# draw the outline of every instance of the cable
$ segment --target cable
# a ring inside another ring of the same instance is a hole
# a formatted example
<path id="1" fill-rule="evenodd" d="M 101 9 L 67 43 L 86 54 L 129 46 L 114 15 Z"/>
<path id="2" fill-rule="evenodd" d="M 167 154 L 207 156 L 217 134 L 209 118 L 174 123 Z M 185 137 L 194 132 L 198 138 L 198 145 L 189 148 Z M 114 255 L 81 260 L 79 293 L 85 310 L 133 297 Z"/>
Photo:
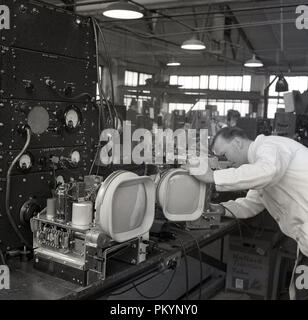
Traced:
<path id="1" fill-rule="evenodd" d="M 146 299 L 155 299 L 160 298 L 163 294 L 167 292 L 167 291 L 170 287 L 172 283 L 177 269 L 175 267 L 174 270 L 166 287 L 160 294 L 153 296 L 147 296 L 142 293 L 137 287 L 133 281 L 132 285 L 133 283 L 133 287 L 140 296 Z"/>
<path id="2" fill-rule="evenodd" d="M 242 231 L 241 226 L 240 224 L 242 223 L 247 228 L 251 234 L 252 235 L 254 236 L 254 234 L 251 229 L 246 223 L 242 222 L 240 222 L 240 221 L 232 211 L 220 203 L 219 204 L 219 205 L 229 212 L 236 220 L 237 222 L 240 234 L 240 236 L 242 243 L 244 243 Z"/>
<path id="3" fill-rule="evenodd" d="M 179 231 L 192 237 L 195 242 L 197 246 L 199 258 L 200 268 L 200 274 L 199 291 L 199 295 L 198 300 L 201 300 L 202 294 L 202 289 L 203 275 L 203 271 L 202 258 L 201 249 L 198 240 L 189 232 L 178 228 L 177 226 L 177 231 Z"/>
<path id="4" fill-rule="evenodd" d="M 185 270 L 186 286 L 186 290 L 185 292 L 186 300 L 189 300 L 188 294 L 189 290 L 189 282 L 188 265 L 188 261 L 186 251 L 183 243 L 181 239 L 178 239 L 182 248 L 183 253 L 184 257 L 185 265 Z"/>
<path id="5" fill-rule="evenodd" d="M 115 111 L 115 116 L 114 118 L 110 111 L 109 109 L 109 111 L 111 118 L 110 120 L 114 119 L 113 127 L 116 129 L 118 128 L 118 116 L 117 111 L 115 107 L 115 103 L 114 86 L 112 72 L 112 62 L 109 50 L 107 44 L 106 40 L 101 27 L 97 20 L 94 20 L 99 30 L 103 44 L 106 53 L 107 59 L 107 65 L 109 73 L 111 89 L 112 106 L 114 113 Z"/>
<path id="6" fill-rule="evenodd" d="M 242 231 L 239 220 L 233 212 L 229 209 L 220 203 L 219 204 L 219 205 L 230 213 L 235 219 L 238 225 L 240 236 L 242 242 L 244 242 L 243 239 Z"/>
<path id="7" fill-rule="evenodd" d="M 103 43 L 104 48 L 107 56 L 107 60 L 108 68 L 110 79 L 111 88 L 112 94 L 112 106 L 115 113 L 115 115 L 114 120 L 115 118 L 114 124 L 114 128 L 117 129 L 118 127 L 118 123 L 119 119 L 117 111 L 115 107 L 115 103 L 114 86 L 113 78 L 112 73 L 112 62 L 111 57 L 107 44 L 106 40 L 101 27 L 99 23 L 96 21 Z"/>
<path id="8" fill-rule="evenodd" d="M 153 275 L 137 283 L 136 286 L 138 286 L 156 277 L 164 272 L 166 270 L 160 270 L 162 271 L 157 272 Z M 132 286 L 122 291 L 116 292 L 109 295 L 110 296 L 114 296 L 121 295 L 135 288 L 133 287 L 135 286 Z"/>
<path id="9" fill-rule="evenodd" d="M 6 265 L 6 263 L 3 252 L 0 247 L 0 255 L 1 261 L 3 265 Z"/>
<path id="10" fill-rule="evenodd" d="M 108 49 L 106 40 L 102 30 L 101 27 L 97 21 L 96 19 L 95 22 L 99 30 L 105 51 L 106 52 L 108 68 L 111 85 L 111 99 L 113 106 L 115 101 L 114 92 L 113 80 L 112 71 L 112 62 L 109 50 Z"/>
<path id="11" fill-rule="evenodd" d="M 89 174 L 90 176 L 99 152 L 100 146 L 101 125 L 101 119 L 103 123 L 103 127 L 105 124 L 105 116 L 103 111 L 102 113 L 103 105 L 102 93 L 101 82 L 99 72 L 99 59 L 98 44 L 98 40 L 96 26 L 94 18 L 92 18 L 93 30 L 94 30 L 95 42 L 96 48 L 95 46 L 96 54 L 96 64 L 97 78 L 99 93 L 100 101 L 100 105 L 98 105 L 98 110 L 99 114 L 98 119 L 98 140 L 97 149 L 92 163 L 90 169 Z"/>
<path id="12" fill-rule="evenodd" d="M 101 120 L 102 118 L 104 127 L 107 122 L 105 116 L 103 105 L 104 107 L 104 101 L 105 101 L 108 111 L 111 123 L 113 128 L 117 129 L 118 125 L 118 115 L 115 107 L 114 106 L 114 90 L 112 74 L 111 69 L 111 60 L 110 56 L 103 33 L 100 26 L 94 17 L 92 21 L 94 31 L 96 47 L 96 56 L 97 78 L 100 99 L 99 114 L 99 140 L 96 152 L 92 163 L 90 168 L 89 175 L 90 175 L 93 169 L 94 165 L 99 153 L 100 148 Z M 97 27 L 100 34 L 107 54 L 108 60 L 108 68 L 110 76 L 111 85 L 112 91 L 112 107 L 114 112 L 116 116 L 113 115 L 111 109 L 109 102 L 102 88 L 102 84 L 101 77 L 99 70 L 99 57 L 98 44 L 99 46 L 98 40 Z M 98 174 L 99 166 L 97 166 L 97 170 L 96 174 Z"/>
<path id="13" fill-rule="evenodd" d="M 16 234 L 24 245 L 28 246 L 30 248 L 32 247 L 30 243 L 25 239 L 19 230 L 11 214 L 10 209 L 10 195 L 11 177 L 11 173 L 14 167 L 19 159 L 24 153 L 28 147 L 30 143 L 31 139 L 31 131 L 29 127 L 26 127 L 27 138 L 24 146 L 20 152 L 15 158 L 11 164 L 7 172 L 6 193 L 6 213 L 8 217 L 10 223 Z"/>

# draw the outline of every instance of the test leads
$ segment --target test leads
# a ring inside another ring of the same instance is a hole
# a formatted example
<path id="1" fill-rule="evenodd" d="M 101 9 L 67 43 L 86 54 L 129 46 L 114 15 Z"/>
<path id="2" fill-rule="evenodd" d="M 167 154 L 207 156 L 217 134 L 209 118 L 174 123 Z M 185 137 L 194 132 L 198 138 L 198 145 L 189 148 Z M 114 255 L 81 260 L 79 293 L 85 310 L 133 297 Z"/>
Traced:
<path id="1" fill-rule="evenodd" d="M 172 169 L 166 171 L 161 177 L 158 183 L 156 191 L 157 201 L 161 207 L 165 217 L 171 221 L 193 221 L 199 219 L 203 213 L 206 191 L 206 185 L 202 183 L 189 174 L 189 172 L 183 169 Z"/>
<path id="2" fill-rule="evenodd" d="M 96 215 L 96 226 L 98 226 L 109 236 L 116 242 L 123 242 L 143 235 L 149 232 L 154 220 L 155 204 L 155 185 L 151 178 L 146 176 L 141 177 L 134 173 L 128 171 L 120 170 L 113 173 L 102 183 L 97 195 L 95 203 Z"/>

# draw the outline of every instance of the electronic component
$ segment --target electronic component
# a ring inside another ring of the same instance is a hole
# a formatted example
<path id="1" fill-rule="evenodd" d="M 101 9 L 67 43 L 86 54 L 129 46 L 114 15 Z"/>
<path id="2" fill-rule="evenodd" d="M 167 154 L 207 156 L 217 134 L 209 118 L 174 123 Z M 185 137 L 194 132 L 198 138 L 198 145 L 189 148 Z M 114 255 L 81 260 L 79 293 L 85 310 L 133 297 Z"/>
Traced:
<path id="1" fill-rule="evenodd" d="M 81 285 L 87 285 L 93 282 L 105 279 L 109 260 L 114 257 L 132 264 L 142 263 L 146 258 L 146 249 L 148 245 L 149 230 L 154 220 L 155 196 L 154 184 L 149 176 L 140 177 L 130 172 L 124 171 L 116 171 L 108 177 L 101 185 L 95 197 L 95 204 L 96 214 L 94 214 L 92 201 L 76 201 L 76 196 L 72 191 L 76 187 L 80 188 L 80 183 L 75 183 L 60 185 L 56 191 L 56 214 L 54 220 L 47 217 L 45 213 L 41 213 L 37 216 L 32 218 L 31 225 L 33 233 L 34 253 L 34 266 L 38 269 Z M 93 189 L 85 189 L 85 198 L 90 198 Z M 88 186 L 91 178 L 86 178 Z M 136 206 L 136 202 L 143 204 Z"/>
<path id="2" fill-rule="evenodd" d="M 2 62 L 6 70 L 2 75 L 0 99 L 26 99 L 46 101 L 64 101 L 71 102 L 75 96 L 74 102 L 85 102 L 89 100 L 89 97 L 96 97 L 95 86 L 96 70 L 95 59 L 90 60 L 82 59 L 72 59 L 71 57 L 59 56 L 49 53 L 45 53 L 16 48 L 9 47 L 2 49 L 1 54 Z M 74 88 L 73 96 L 65 95 L 64 91 L 67 89 L 67 83 L 72 84 L 70 88 Z M 45 81 L 51 78 L 55 85 L 49 86 Z M 86 92 L 88 95 L 81 95 Z"/>
<path id="3" fill-rule="evenodd" d="M 77 166 L 80 161 L 81 161 L 81 157 L 80 152 L 75 150 L 74 152 L 73 150 L 70 156 L 70 161 L 73 166 Z"/>
<path id="4" fill-rule="evenodd" d="M 47 131 L 47 130 L 49 126 L 49 114 L 47 110 L 43 107 L 39 106 L 35 106 L 35 107 L 31 109 L 27 117 L 29 127 L 34 134 L 41 134 Z"/>
<path id="5" fill-rule="evenodd" d="M 5 32 L 5 36 L 1 41 L 4 46 L 10 46 L 29 49 L 36 51 L 47 52 L 64 56 L 86 59 L 91 59 L 95 53 L 94 40 L 94 34 L 90 19 L 87 17 L 81 17 L 62 9 L 58 6 L 50 6 L 46 3 L 38 2 L 34 0 L 30 2 L 22 0 L 2 0 L 1 4 L 7 5 L 10 9 L 11 13 L 11 25 L 17 27 Z"/>
<path id="6" fill-rule="evenodd" d="M 1 68 L 0 101 L 0 208 L 6 208 L 6 212 L 0 212 L 0 248 L 5 251 L 21 247 L 25 244 L 31 248 L 32 234 L 28 220 L 46 207 L 47 199 L 53 198 L 56 187 L 78 184 L 89 171 L 95 156 L 98 133 L 98 110 L 95 104 L 97 78 L 94 31 L 91 19 L 83 17 L 78 18 L 75 14 L 38 1 L 4 0 L 0 4 L 9 5 L 11 28 L 5 31 L 1 38 L 0 64 Z M 79 187 L 80 191 L 74 193 L 79 200 L 86 197 Z M 68 206 L 70 213 L 72 200 L 69 196 Z M 75 187 L 67 193 L 72 197 Z"/>
<path id="7" fill-rule="evenodd" d="M 79 109 L 75 106 L 71 106 L 69 107 L 68 107 L 64 114 L 64 121 L 66 128 L 70 131 L 76 131 L 82 120 L 81 113 Z"/>
<path id="8" fill-rule="evenodd" d="M 55 198 L 49 198 L 51 199 L 47 199 L 46 217 L 48 220 L 52 220 L 55 219 L 56 213 L 56 203 L 57 199 Z"/>
<path id="9" fill-rule="evenodd" d="M 18 162 L 18 167 L 21 171 L 25 172 L 29 170 L 30 170 L 33 165 L 33 161 L 32 156 L 28 153 L 24 153 L 20 158 Z"/>
<path id="10" fill-rule="evenodd" d="M 72 226 L 78 229 L 84 230 L 88 230 L 93 220 L 93 203 L 90 201 L 86 202 L 80 202 L 76 203 L 76 202 L 73 203 L 72 212 Z"/>

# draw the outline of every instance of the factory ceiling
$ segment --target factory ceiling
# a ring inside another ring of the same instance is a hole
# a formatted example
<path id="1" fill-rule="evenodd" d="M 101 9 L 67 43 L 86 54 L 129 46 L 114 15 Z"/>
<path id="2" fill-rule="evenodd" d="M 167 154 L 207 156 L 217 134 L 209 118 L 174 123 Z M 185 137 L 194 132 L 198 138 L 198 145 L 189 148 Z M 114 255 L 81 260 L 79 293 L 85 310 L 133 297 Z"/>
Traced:
<path id="1" fill-rule="evenodd" d="M 121 60 L 142 63 L 162 67 L 172 57 L 181 62 L 183 68 L 195 68 L 218 67 L 224 70 L 235 68 L 244 72 L 243 64 L 255 53 L 264 64 L 264 68 L 258 69 L 256 73 L 285 72 L 304 73 L 308 71 L 308 29 L 298 30 L 295 23 L 299 15 L 295 13 L 297 6 L 306 4 L 303 0 L 208 0 L 194 0 L 190 1 L 180 0 L 134 0 L 129 2 L 138 4 L 144 12 L 144 17 L 139 20 L 128 21 L 114 20 L 104 17 L 101 13 L 101 9 L 115 1 L 78 0 L 74 10 L 96 17 L 104 29 L 111 56 Z M 194 35 L 206 44 L 206 50 L 198 52 L 188 52 L 180 48 L 181 43 Z M 64 6 L 63 2 L 59 0 L 49 0 L 47 1 L 57 5 Z M 85 5 L 93 2 L 94 7 Z"/>

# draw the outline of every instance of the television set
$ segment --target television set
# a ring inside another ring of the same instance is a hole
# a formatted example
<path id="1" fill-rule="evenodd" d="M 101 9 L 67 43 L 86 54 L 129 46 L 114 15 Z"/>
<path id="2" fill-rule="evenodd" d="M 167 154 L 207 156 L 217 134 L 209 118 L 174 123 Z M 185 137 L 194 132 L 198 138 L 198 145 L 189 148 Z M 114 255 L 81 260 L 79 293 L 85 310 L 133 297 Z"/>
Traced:
<path id="1" fill-rule="evenodd" d="M 135 173 L 123 170 L 119 170 L 114 172 L 105 179 L 102 183 L 98 192 L 95 203 L 95 218 L 96 226 L 98 226 L 110 237 L 117 242 L 123 242 L 143 235 L 149 232 L 154 220 L 155 204 L 155 185 L 151 178 L 146 176 L 139 176 Z"/>
<path id="2" fill-rule="evenodd" d="M 170 169 L 163 173 L 157 184 L 156 193 L 157 201 L 161 208 L 166 219 L 170 221 L 194 221 L 200 218 L 203 212 L 206 192 L 206 185 L 190 175 L 188 171 L 180 168 L 176 169 Z"/>

